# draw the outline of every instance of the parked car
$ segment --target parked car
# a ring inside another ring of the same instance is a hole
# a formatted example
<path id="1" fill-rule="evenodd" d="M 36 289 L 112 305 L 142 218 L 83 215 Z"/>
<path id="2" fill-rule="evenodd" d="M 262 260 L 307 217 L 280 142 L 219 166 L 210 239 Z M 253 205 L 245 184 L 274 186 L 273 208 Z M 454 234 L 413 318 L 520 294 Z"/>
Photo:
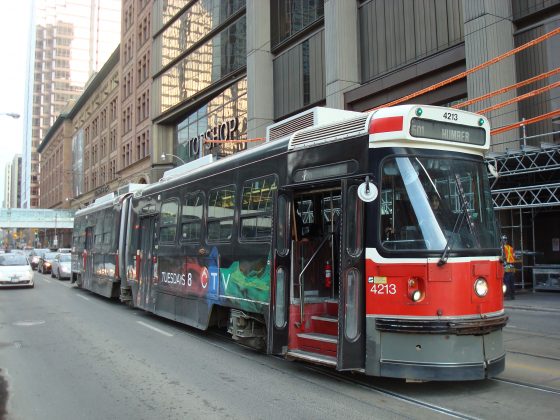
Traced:
<path id="1" fill-rule="evenodd" d="M 52 263 L 54 259 L 58 253 L 52 252 L 45 252 L 41 257 L 38 264 L 38 272 L 45 274 L 50 273 L 51 273 L 52 269 Z"/>
<path id="2" fill-rule="evenodd" d="M 32 270 L 28 259 L 25 255 L 6 253 L 1 255 L 0 256 L 0 288 L 19 287 L 34 287 L 33 276 L 33 270 Z"/>
<path id="3" fill-rule="evenodd" d="M 33 249 L 31 253 L 30 254 L 30 259 L 31 267 L 33 270 L 37 270 L 40 259 L 43 255 L 45 253 L 51 251 L 48 249 L 44 249 L 36 248 L 38 249 Z"/>
<path id="4" fill-rule="evenodd" d="M 71 253 L 58 253 L 55 257 L 52 263 L 51 272 L 51 277 L 55 277 L 58 279 L 67 278 L 69 279 L 71 275 Z"/>

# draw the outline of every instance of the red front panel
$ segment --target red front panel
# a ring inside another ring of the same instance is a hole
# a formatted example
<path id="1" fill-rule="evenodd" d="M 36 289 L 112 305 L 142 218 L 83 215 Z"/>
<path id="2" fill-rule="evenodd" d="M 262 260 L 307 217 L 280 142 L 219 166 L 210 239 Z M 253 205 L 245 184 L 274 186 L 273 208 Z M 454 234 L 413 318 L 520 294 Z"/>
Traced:
<path id="1" fill-rule="evenodd" d="M 481 260 L 465 262 L 463 258 L 455 263 L 451 257 L 446 264 L 438 267 L 437 262 L 427 264 L 394 260 L 389 263 L 382 262 L 378 263 L 366 258 L 366 315 L 373 315 L 445 317 L 498 312 L 503 309 L 502 268 L 499 261 Z M 475 280 L 481 276 L 487 281 L 489 288 L 487 295 L 481 298 L 477 295 L 474 288 Z M 422 298 L 415 303 L 410 296 L 414 290 L 420 290 Z"/>

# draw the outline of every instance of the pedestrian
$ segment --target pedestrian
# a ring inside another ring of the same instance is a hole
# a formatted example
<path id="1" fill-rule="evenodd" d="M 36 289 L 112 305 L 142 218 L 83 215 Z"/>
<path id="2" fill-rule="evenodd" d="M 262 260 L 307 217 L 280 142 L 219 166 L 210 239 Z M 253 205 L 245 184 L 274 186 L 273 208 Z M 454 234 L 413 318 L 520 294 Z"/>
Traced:
<path id="1" fill-rule="evenodd" d="M 502 239 L 502 249 L 503 257 L 502 255 L 504 270 L 504 276 L 503 281 L 506 286 L 506 298 L 513 300 L 515 299 L 515 285 L 514 276 L 515 270 L 514 263 L 516 262 L 514 252 L 514 248 L 509 244 L 507 236 L 503 234 Z"/>

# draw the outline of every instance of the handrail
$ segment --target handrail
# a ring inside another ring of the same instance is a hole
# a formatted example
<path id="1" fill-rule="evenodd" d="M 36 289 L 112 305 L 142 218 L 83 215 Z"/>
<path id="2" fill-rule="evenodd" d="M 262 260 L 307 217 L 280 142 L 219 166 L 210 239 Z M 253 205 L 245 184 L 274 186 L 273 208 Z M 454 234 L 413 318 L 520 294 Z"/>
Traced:
<path id="1" fill-rule="evenodd" d="M 303 277 L 304 273 L 309 266 L 313 261 L 318 253 L 322 248 L 327 240 L 334 235 L 334 232 L 330 232 L 332 233 L 327 234 L 309 260 L 305 266 L 302 270 L 299 276 L 300 292 L 300 322 L 298 328 L 303 324 L 304 316 L 304 288 Z"/>

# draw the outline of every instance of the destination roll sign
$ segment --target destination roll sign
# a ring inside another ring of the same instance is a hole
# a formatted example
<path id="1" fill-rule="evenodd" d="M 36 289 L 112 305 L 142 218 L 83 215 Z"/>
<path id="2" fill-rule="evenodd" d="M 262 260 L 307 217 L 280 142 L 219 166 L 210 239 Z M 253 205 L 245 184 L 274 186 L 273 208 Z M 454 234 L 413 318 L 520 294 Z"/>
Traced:
<path id="1" fill-rule="evenodd" d="M 430 138 L 448 141 L 478 145 L 484 145 L 486 138 L 485 128 L 475 127 L 456 124 L 439 121 L 424 119 L 414 118 L 411 120 L 410 133 L 413 137 Z"/>

